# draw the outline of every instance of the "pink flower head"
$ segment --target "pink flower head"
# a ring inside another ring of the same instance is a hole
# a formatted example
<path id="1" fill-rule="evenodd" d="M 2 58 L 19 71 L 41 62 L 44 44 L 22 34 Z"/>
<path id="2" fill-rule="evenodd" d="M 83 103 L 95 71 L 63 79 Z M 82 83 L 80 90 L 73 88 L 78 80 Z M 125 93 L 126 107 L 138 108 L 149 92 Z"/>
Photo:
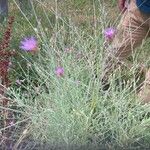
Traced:
<path id="1" fill-rule="evenodd" d="M 104 35 L 107 40 L 112 40 L 114 37 L 116 33 L 116 29 L 115 29 L 111 27 L 104 30 Z"/>
<path id="2" fill-rule="evenodd" d="M 37 51 L 38 47 L 37 41 L 35 37 L 31 36 L 31 37 L 24 38 L 21 42 L 20 44 L 20 48 L 26 51 L 33 51 L 31 52 L 36 51 Z"/>
<path id="3" fill-rule="evenodd" d="M 56 77 L 60 77 L 64 75 L 64 69 L 61 67 L 57 67 L 55 71 L 55 74 L 58 76 Z"/>

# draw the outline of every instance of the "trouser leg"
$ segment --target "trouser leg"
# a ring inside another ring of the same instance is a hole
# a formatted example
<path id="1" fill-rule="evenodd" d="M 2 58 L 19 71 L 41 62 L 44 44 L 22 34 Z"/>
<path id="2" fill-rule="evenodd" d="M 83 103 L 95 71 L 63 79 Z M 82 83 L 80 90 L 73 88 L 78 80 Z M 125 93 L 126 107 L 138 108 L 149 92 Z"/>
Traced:
<path id="1" fill-rule="evenodd" d="M 140 9 L 137 8 L 135 0 L 131 0 L 128 9 L 124 14 L 122 18 L 118 27 L 117 33 L 112 43 L 108 48 L 107 50 L 107 54 L 104 66 L 104 71 L 102 79 L 104 80 L 104 84 L 108 79 L 109 77 L 116 68 L 120 65 L 126 65 L 128 66 L 130 64 L 126 64 L 126 59 L 134 52 L 136 47 L 140 45 L 142 43 L 143 39 L 147 38 L 149 34 L 149 26 L 148 22 L 149 16 L 145 15 L 138 10 Z"/>

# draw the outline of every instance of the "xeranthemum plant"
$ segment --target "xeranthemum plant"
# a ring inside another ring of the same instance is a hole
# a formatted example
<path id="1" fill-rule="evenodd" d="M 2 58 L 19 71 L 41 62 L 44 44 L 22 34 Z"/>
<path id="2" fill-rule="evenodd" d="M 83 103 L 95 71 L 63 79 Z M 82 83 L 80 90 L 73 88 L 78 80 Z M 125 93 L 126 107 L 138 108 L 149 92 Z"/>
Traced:
<path id="1" fill-rule="evenodd" d="M 74 51 L 69 54 L 63 51 L 65 48 L 63 43 L 65 38 L 61 32 L 56 32 L 59 38 L 53 43 L 54 41 L 44 43 L 46 47 L 42 49 L 43 53 L 39 53 L 38 58 L 32 62 L 31 62 L 35 77 L 35 82 L 28 77 L 28 83 L 25 89 L 19 93 L 19 98 L 17 91 L 13 90 L 11 92 L 17 102 L 22 104 L 25 108 L 24 115 L 30 117 L 30 124 L 29 126 L 30 134 L 37 140 L 49 143 L 47 147 L 51 148 L 51 146 L 55 147 L 57 150 L 60 145 L 60 149 L 75 149 L 73 145 L 78 145 L 80 150 L 82 145 L 90 149 L 108 148 L 109 147 L 114 148 L 117 146 L 123 147 L 127 146 L 137 145 L 143 141 L 147 140 L 149 136 L 148 126 L 149 120 L 146 116 L 149 110 L 149 106 L 143 106 L 136 100 L 136 96 L 134 92 L 130 90 L 130 85 L 126 85 L 123 90 L 120 83 L 117 90 L 115 86 L 115 77 L 112 77 L 110 82 L 112 88 L 107 92 L 105 94 L 101 89 L 101 83 L 100 79 L 94 77 L 95 69 L 97 74 L 103 73 L 100 67 L 103 60 L 102 53 L 96 53 L 99 49 L 92 53 L 89 45 L 94 47 L 97 43 L 95 43 L 99 38 L 99 36 L 87 39 L 81 38 L 78 41 L 78 37 L 82 33 L 75 31 L 79 34 L 75 34 L 74 30 L 70 30 L 70 35 L 72 36 L 72 40 L 69 45 L 73 44 Z M 96 65 L 93 62 L 93 58 L 97 58 L 99 60 Z M 81 57 L 77 59 L 77 53 L 82 53 Z M 58 48 L 56 43 L 60 44 Z M 58 62 L 62 65 L 58 66 Z M 80 84 L 76 83 L 80 80 Z M 117 77 L 119 78 L 119 73 Z"/>
<path id="2" fill-rule="evenodd" d="M 72 22 L 66 26 L 66 21 L 62 20 L 61 24 L 57 19 L 56 25 L 53 31 L 52 37 L 46 37 L 47 34 L 43 32 L 44 27 L 40 24 L 37 28 L 41 31 L 40 35 L 42 40 L 40 44 L 42 45 L 37 57 L 33 61 L 24 55 L 22 59 L 26 60 L 30 64 L 27 69 L 27 71 L 20 68 L 25 78 L 25 82 L 23 84 L 18 81 L 19 86 L 11 88 L 8 94 L 14 99 L 19 109 L 19 115 L 18 124 L 21 122 L 26 129 L 21 133 L 19 141 L 21 144 L 22 137 L 27 137 L 32 136 L 36 142 L 39 141 L 42 147 L 37 149 L 44 149 L 43 146 L 47 145 L 46 149 L 63 149 L 67 150 L 80 149 L 87 149 L 91 150 L 124 148 L 129 149 L 133 147 L 138 148 L 144 146 L 148 147 L 150 136 L 149 125 L 150 121 L 148 117 L 149 109 L 149 105 L 141 105 L 138 100 L 135 93 L 137 81 L 133 78 L 129 79 L 127 85 L 122 85 L 122 77 L 119 71 L 112 75 L 110 81 L 110 87 L 109 91 L 103 92 L 100 77 L 103 74 L 102 65 L 105 58 L 103 58 L 103 37 L 109 40 L 113 38 L 115 33 L 114 29 L 106 30 L 105 34 L 103 33 L 91 35 L 88 33 L 73 25 Z M 34 38 L 28 37 L 21 41 L 20 49 L 30 52 L 38 47 L 37 42 Z M 99 33 L 99 31 L 103 31 L 101 24 L 98 29 L 93 33 Z M 127 73 L 134 74 L 133 70 L 126 70 Z M 116 77 L 117 75 L 118 86 L 116 86 Z M 19 147 L 17 142 L 15 149 Z M 134 86 L 131 90 L 132 83 Z"/>

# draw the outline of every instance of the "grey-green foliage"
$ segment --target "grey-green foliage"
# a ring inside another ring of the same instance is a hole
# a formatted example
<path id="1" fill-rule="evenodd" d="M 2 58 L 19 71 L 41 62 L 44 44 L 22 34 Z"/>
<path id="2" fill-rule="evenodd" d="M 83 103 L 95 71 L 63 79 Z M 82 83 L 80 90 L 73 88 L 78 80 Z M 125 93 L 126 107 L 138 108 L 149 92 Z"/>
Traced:
<path id="1" fill-rule="evenodd" d="M 51 143 L 53 146 L 62 143 L 66 146 L 75 145 L 83 145 L 95 140 L 97 145 L 110 145 L 115 147 L 116 145 L 125 146 L 136 143 L 148 138 L 150 133 L 148 127 L 149 120 L 145 116 L 149 111 L 149 106 L 141 105 L 136 98 L 135 92 L 131 90 L 130 85 L 126 85 L 123 89 L 120 84 L 116 90 L 115 81 L 112 76 L 111 83 L 112 87 L 110 91 L 104 93 L 101 89 L 100 77 L 95 78 L 94 76 L 96 72 L 99 76 L 101 75 L 102 51 L 102 41 L 99 41 L 100 36 L 95 37 L 87 36 L 85 40 L 85 33 L 81 32 L 77 28 L 71 27 L 69 33 L 64 26 L 61 26 L 60 30 L 55 30 L 55 35 L 48 40 L 44 42 L 40 53 L 38 54 L 38 58 L 32 62 L 32 66 L 36 82 L 37 80 L 36 86 L 38 86 L 38 91 L 36 92 L 35 84 L 30 81 L 30 77 L 26 79 L 28 83 L 26 86 L 25 91 L 20 92 L 20 97 L 15 99 L 19 104 L 25 107 L 25 114 L 31 119 L 31 134 L 37 139 Z M 63 77 L 57 77 L 55 73 L 55 68 L 60 64 L 65 70 Z M 71 40 L 65 46 L 66 34 Z M 94 63 L 95 59 L 94 58 L 98 59 L 97 64 Z M 66 51 L 66 48 L 70 48 L 70 51 Z M 16 95 L 14 91 L 14 97 Z M 26 74 L 27 78 L 28 74 Z"/>
<path id="2" fill-rule="evenodd" d="M 116 77 L 112 76 L 110 80 L 111 88 L 110 90 L 104 92 L 101 88 L 101 83 L 102 67 L 104 60 L 103 43 L 104 41 L 102 32 L 104 28 L 105 23 L 101 22 L 102 25 L 95 29 L 96 31 L 94 35 L 85 32 L 73 25 L 72 21 L 65 21 L 61 17 L 59 21 L 57 17 L 51 36 L 47 35 L 47 31 L 44 31 L 44 24 L 38 24 L 37 33 L 40 44 L 40 52 L 33 57 L 33 60 L 27 58 L 25 54 L 22 58 L 31 63 L 31 67 L 27 68 L 27 72 L 23 72 L 26 82 L 16 89 L 13 86 L 10 94 L 18 105 L 23 108 L 24 112 L 21 114 L 30 120 L 30 134 L 37 140 L 50 143 L 51 146 L 62 145 L 66 148 L 63 149 L 68 149 L 73 145 L 87 145 L 85 144 L 97 145 L 97 149 L 101 144 L 108 149 L 119 147 L 126 147 L 144 145 L 149 141 L 150 135 L 149 125 L 150 121 L 148 117 L 149 109 L 149 105 L 141 105 L 136 95 L 136 88 L 135 83 L 137 82 L 134 78 L 134 71 L 129 69 L 127 70 L 126 74 L 131 74 L 128 84 L 122 87 L 121 73 L 116 72 L 119 83 L 120 84 L 116 85 Z M 64 75 L 61 77 L 56 77 L 55 70 L 58 65 L 64 68 Z M 101 21 L 107 21 L 102 19 Z"/>

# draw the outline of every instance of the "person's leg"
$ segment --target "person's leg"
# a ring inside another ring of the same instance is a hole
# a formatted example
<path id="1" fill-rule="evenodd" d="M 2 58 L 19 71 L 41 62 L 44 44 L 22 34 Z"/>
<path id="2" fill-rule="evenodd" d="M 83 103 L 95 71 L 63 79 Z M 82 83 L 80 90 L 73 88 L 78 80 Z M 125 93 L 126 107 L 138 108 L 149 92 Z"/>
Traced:
<path id="1" fill-rule="evenodd" d="M 8 0 L 0 0 L 0 21 L 1 23 L 8 14 Z"/>
<path id="2" fill-rule="evenodd" d="M 140 90 L 138 94 L 139 99 L 141 100 L 143 104 L 148 103 L 150 103 L 150 69 L 148 69 L 145 76 L 145 82 L 144 80 L 143 85 Z M 150 16 L 149 18 L 149 31 L 150 29 Z M 150 38 L 150 34 L 149 32 L 149 36 Z"/>
<path id="3" fill-rule="evenodd" d="M 143 39 L 144 39 L 148 36 L 149 28 L 148 22 L 149 16 L 147 16 L 140 12 L 136 5 L 135 0 L 131 0 L 128 9 L 124 14 L 122 18 L 118 27 L 117 33 L 112 43 L 108 49 L 107 50 L 107 54 L 104 66 L 104 73 L 102 76 L 103 83 L 104 85 L 104 90 L 105 88 L 105 83 L 107 83 L 107 81 L 110 75 L 113 71 L 115 69 L 120 65 L 129 65 L 125 63 L 126 59 L 129 55 L 130 56 L 135 48 L 142 43 Z"/>

